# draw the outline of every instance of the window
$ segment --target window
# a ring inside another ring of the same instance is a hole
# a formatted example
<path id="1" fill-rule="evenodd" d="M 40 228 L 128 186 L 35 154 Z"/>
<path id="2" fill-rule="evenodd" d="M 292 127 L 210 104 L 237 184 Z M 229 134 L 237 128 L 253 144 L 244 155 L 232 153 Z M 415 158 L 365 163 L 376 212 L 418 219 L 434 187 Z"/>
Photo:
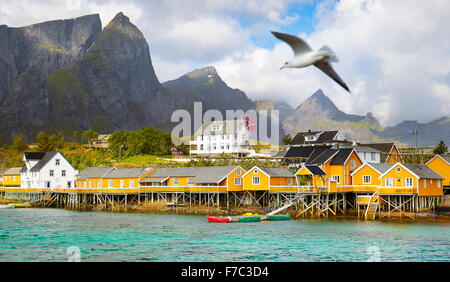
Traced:
<path id="1" fill-rule="evenodd" d="M 386 187 L 392 187 L 395 185 L 393 185 L 394 183 L 393 178 L 386 178 Z"/>
<path id="2" fill-rule="evenodd" d="M 46 188 L 50 188 L 51 186 L 51 182 L 50 181 L 46 181 Z"/>
<path id="3" fill-rule="evenodd" d="M 13 181 L 16 181 L 16 176 L 13 176 Z"/>
<path id="4" fill-rule="evenodd" d="M 427 183 L 426 179 L 423 179 L 423 184 L 424 188 L 427 188 Z"/>
<path id="5" fill-rule="evenodd" d="M 124 180 L 120 180 L 120 188 L 124 188 Z"/>
<path id="6" fill-rule="evenodd" d="M 52 177 L 54 176 L 54 170 L 50 170 L 49 172 L 49 176 Z"/>
<path id="7" fill-rule="evenodd" d="M 253 177 L 252 180 L 252 184 L 255 185 L 259 185 L 260 183 L 260 177 Z"/>
<path id="8" fill-rule="evenodd" d="M 413 178 L 406 178 L 406 187 L 412 187 L 413 185 Z"/>
<path id="9" fill-rule="evenodd" d="M 56 159 L 55 161 L 55 165 L 58 166 L 60 165 L 60 159 Z"/>
<path id="10" fill-rule="evenodd" d="M 432 178 L 431 180 L 430 178 L 430 184 L 434 183 L 433 182 Z"/>
<path id="11" fill-rule="evenodd" d="M 173 181 L 173 185 L 178 185 L 178 178 L 174 178 Z"/>
<path id="12" fill-rule="evenodd" d="M 256 168 L 254 171 L 254 174 L 258 174 L 258 170 Z"/>
<path id="13" fill-rule="evenodd" d="M 241 185 L 241 178 L 237 177 L 236 176 L 234 183 L 236 185 Z"/>
<path id="14" fill-rule="evenodd" d="M 188 184 L 194 184 L 192 183 L 193 179 L 194 178 L 188 178 Z"/>
<path id="15" fill-rule="evenodd" d="M 69 180 L 67 183 L 67 188 L 71 188 L 71 182 Z"/>
<path id="16" fill-rule="evenodd" d="M 440 188 L 441 188 L 441 180 L 437 180 L 437 187 Z"/>
<path id="17" fill-rule="evenodd" d="M 292 185 L 293 183 L 293 178 L 288 178 L 288 185 Z"/>
<path id="18" fill-rule="evenodd" d="M 241 169 L 237 169 L 236 171 L 236 175 L 241 176 L 242 172 Z"/>
<path id="19" fill-rule="evenodd" d="M 355 169 L 356 167 L 356 161 L 355 160 L 351 160 L 350 163 L 350 167 L 351 169 Z"/>
<path id="20" fill-rule="evenodd" d="M 372 152 L 371 155 L 371 160 L 374 161 L 376 160 L 376 153 Z"/>
<path id="21" fill-rule="evenodd" d="M 62 170 L 62 174 L 61 172 L 62 177 L 65 177 L 66 175 L 66 170 Z"/>
<path id="22" fill-rule="evenodd" d="M 113 188 L 113 181 L 111 180 L 108 181 L 108 186 L 109 188 Z"/>
<path id="23" fill-rule="evenodd" d="M 332 179 L 339 184 L 340 184 L 340 176 L 335 175 L 331 177 L 333 178 Z"/>
<path id="24" fill-rule="evenodd" d="M 401 172 L 401 168 L 399 166 L 397 169 L 397 172 Z"/>
<path id="25" fill-rule="evenodd" d="M 363 178 L 363 184 L 371 184 L 371 176 L 369 175 L 364 175 Z"/>

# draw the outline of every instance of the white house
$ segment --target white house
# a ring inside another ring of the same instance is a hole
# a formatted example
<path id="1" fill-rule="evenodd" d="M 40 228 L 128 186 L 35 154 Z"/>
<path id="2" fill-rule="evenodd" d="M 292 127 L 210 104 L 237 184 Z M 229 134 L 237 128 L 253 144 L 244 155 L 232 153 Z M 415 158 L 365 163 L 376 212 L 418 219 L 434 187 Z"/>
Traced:
<path id="1" fill-rule="evenodd" d="M 377 164 L 381 163 L 381 153 L 379 150 L 369 147 L 359 146 L 355 146 L 354 148 L 359 156 L 363 163 L 373 163 Z"/>
<path id="2" fill-rule="evenodd" d="M 194 140 L 190 142 L 191 149 L 190 154 L 193 155 L 206 155 L 204 156 L 225 154 L 237 156 L 245 156 L 253 152 L 250 147 L 250 133 L 243 121 L 233 120 L 235 121 L 216 121 L 205 123 L 199 128 L 195 134 Z"/>
<path id="3" fill-rule="evenodd" d="M 50 189 L 61 188 L 75 188 L 76 176 L 78 172 L 64 157 L 60 152 L 48 152 L 46 153 L 25 153 L 23 159 L 25 165 L 21 171 L 21 187 L 26 188 L 46 188 Z"/>

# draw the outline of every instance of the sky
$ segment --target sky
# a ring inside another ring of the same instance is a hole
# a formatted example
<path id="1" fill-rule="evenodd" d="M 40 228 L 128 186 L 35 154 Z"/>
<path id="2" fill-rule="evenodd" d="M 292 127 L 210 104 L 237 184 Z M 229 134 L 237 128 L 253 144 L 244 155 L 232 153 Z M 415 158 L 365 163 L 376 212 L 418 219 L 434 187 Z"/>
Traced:
<path id="1" fill-rule="evenodd" d="M 295 108 L 320 87 L 339 108 L 347 113 L 364 115 L 370 111 L 386 127 L 405 120 L 431 121 L 450 114 L 450 13 L 450 1 L 446 0 L 287 0 L 133 0 L 126 1 L 112 0 L 0 0 L 0 24 L 11 26 L 22 26 L 49 20 L 71 18 L 88 14 L 99 13 L 104 26 L 119 12 L 123 12 L 144 34 L 149 44 L 154 67 L 161 82 L 172 80 L 194 69 L 212 65 L 230 87 L 242 89 L 251 99 L 269 99 L 286 102 Z M 339 63 L 334 64 L 334 68 L 349 86 L 353 94 L 348 93 L 328 77 L 315 68 L 278 70 L 293 54 L 291 48 L 271 35 L 272 30 L 300 36 L 315 50 L 326 44 L 338 55 Z"/>

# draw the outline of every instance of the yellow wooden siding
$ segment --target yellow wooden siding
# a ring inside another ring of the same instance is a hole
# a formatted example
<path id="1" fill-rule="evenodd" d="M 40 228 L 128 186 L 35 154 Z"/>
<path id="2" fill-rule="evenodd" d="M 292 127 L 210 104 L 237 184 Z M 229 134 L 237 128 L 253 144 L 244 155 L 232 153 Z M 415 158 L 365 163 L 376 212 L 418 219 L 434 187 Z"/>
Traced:
<path id="1" fill-rule="evenodd" d="M 233 192 L 238 191 L 242 191 L 243 189 L 243 181 L 242 176 L 247 172 L 241 168 L 237 168 L 227 177 L 228 185 L 228 191 L 232 191 Z M 235 178 L 239 178 L 240 180 L 241 185 L 236 185 L 235 182 Z M 238 174 L 238 169 L 240 172 L 240 174 Z"/>
<path id="2" fill-rule="evenodd" d="M 379 189 L 379 193 L 384 194 L 413 194 L 417 193 L 418 189 L 417 190 L 418 184 L 418 179 L 406 169 L 398 164 L 397 164 L 385 175 L 381 179 L 380 187 Z M 412 187 L 407 187 L 406 184 L 407 178 L 412 178 L 413 180 Z M 387 178 L 391 178 L 394 184 L 390 187 L 386 185 Z M 397 171 L 399 167 L 400 171 Z"/>
<path id="3" fill-rule="evenodd" d="M 443 183 L 444 186 L 450 186 L 450 164 L 449 164 L 441 158 L 440 157 L 436 157 L 430 162 L 426 165 L 438 174 L 444 178 Z"/>
<path id="4" fill-rule="evenodd" d="M 268 191 L 269 189 L 269 177 L 258 168 L 253 168 L 248 174 L 243 177 L 243 189 L 249 191 Z M 253 177 L 259 177 L 260 179 L 260 183 L 259 185 L 255 185 L 252 183 L 253 179 Z M 257 173 L 255 174 L 254 170 L 255 171 L 256 169 Z"/>
<path id="5" fill-rule="evenodd" d="M 365 166 L 355 173 L 352 177 L 352 179 L 353 191 L 357 192 L 376 191 L 377 191 L 377 187 L 381 184 L 379 178 L 381 175 L 379 172 L 368 165 L 365 165 Z M 368 176 L 372 177 L 370 183 L 364 183 L 364 176 Z"/>
<path id="6" fill-rule="evenodd" d="M 13 174 L 15 175 L 10 174 L 8 175 L 3 175 L 3 185 L 6 186 L 20 186 L 21 184 L 21 178 L 20 174 Z"/>

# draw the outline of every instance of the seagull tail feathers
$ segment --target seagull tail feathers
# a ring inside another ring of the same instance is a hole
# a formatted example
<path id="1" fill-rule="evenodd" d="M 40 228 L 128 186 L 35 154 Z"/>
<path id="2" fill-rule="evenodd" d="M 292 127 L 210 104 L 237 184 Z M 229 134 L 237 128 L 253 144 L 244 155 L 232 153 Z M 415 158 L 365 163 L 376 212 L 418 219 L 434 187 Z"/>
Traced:
<path id="1" fill-rule="evenodd" d="M 339 61 L 339 60 L 335 53 L 326 45 L 325 45 L 318 50 L 321 51 L 329 53 L 330 57 L 328 60 L 328 61 L 336 63 L 340 62 Z"/>

